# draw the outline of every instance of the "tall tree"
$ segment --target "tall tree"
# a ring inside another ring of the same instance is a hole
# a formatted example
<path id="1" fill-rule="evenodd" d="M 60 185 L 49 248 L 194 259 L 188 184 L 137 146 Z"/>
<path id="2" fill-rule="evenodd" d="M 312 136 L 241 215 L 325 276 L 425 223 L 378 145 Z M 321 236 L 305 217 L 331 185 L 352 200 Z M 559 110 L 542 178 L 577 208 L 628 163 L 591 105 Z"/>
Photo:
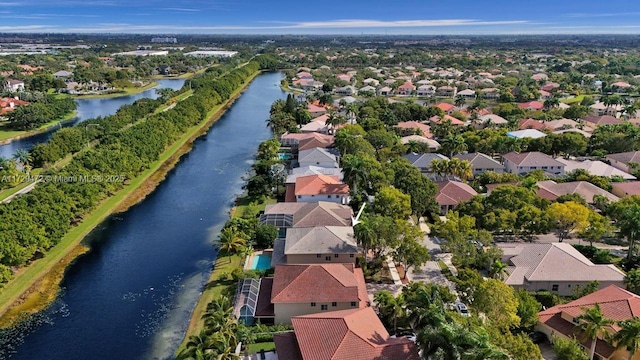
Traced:
<path id="1" fill-rule="evenodd" d="M 607 332 L 607 327 L 611 326 L 614 322 L 603 315 L 600 305 L 597 302 L 594 307 L 584 310 L 586 311 L 575 319 L 579 322 L 578 327 L 584 332 L 583 336 L 587 339 L 591 339 L 591 343 L 589 359 L 593 360 L 595 353 L 597 340 L 606 336 Z"/>
<path id="2" fill-rule="evenodd" d="M 629 352 L 628 360 L 632 360 L 634 356 L 640 349 L 640 317 L 632 317 L 634 318 L 619 322 L 620 329 L 613 337 L 613 341 L 618 349 L 623 348 Z"/>
<path id="3" fill-rule="evenodd" d="M 552 223 L 554 223 L 556 227 L 558 239 L 560 243 L 573 231 L 582 231 L 588 224 L 588 218 L 591 211 L 583 205 L 572 201 L 569 201 L 564 203 L 554 203 L 547 208 L 546 213 Z"/>
<path id="4" fill-rule="evenodd" d="M 246 246 L 246 240 L 239 235 L 239 233 L 230 228 L 226 228 L 221 231 L 218 242 L 219 244 L 219 249 L 225 252 L 228 256 L 229 262 L 231 262 L 231 255 L 237 252 L 245 246 Z"/>
<path id="5" fill-rule="evenodd" d="M 398 318 L 404 316 L 404 303 L 402 295 L 401 293 L 397 298 L 388 290 L 382 290 L 374 293 L 374 301 L 375 307 L 382 321 L 385 325 L 393 327 L 393 333 L 397 335 L 397 328 Z"/>

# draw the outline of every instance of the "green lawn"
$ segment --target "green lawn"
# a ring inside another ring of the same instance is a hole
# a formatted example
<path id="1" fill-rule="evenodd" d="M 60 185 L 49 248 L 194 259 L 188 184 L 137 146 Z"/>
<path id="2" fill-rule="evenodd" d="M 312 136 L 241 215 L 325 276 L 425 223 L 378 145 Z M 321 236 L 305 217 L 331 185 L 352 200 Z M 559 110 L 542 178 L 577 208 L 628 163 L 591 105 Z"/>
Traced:
<path id="1" fill-rule="evenodd" d="M 84 217 L 82 221 L 68 232 L 57 245 L 50 250 L 44 258 L 35 261 L 25 268 L 21 269 L 11 281 L 6 284 L 0 292 L 0 314 L 4 314 L 34 283 L 41 279 L 70 252 L 79 245 L 86 235 L 104 220 L 108 216 L 116 211 L 121 204 L 131 195 L 171 157 L 184 145 L 205 128 L 215 114 L 228 103 L 217 106 L 208 114 L 202 122 L 188 130 L 184 135 L 162 153 L 158 160 L 150 164 L 150 168 L 131 181 L 113 196 L 106 199 L 93 211 Z M 259 73 L 259 71 L 244 83 L 249 84 Z M 5 318 L 0 327 L 7 324 L 12 319 Z M 239 94 L 244 87 L 240 87 L 233 95 Z M 34 312 L 40 309 L 29 309 Z M 56 284 L 54 291 L 58 290 Z M 239 266 L 239 263 L 233 266 Z"/>
<path id="2" fill-rule="evenodd" d="M 261 351 L 259 350 L 264 350 L 266 352 L 275 350 L 275 346 L 274 342 L 267 342 L 263 343 L 260 343 L 250 344 L 246 346 L 247 351 L 251 354 L 255 352 L 255 353 L 259 353 Z"/>
<path id="3" fill-rule="evenodd" d="M 566 99 L 563 99 L 562 102 L 569 105 L 580 102 L 584 99 L 585 95 L 578 95 L 578 96 Z"/>
<path id="4" fill-rule="evenodd" d="M 265 202 L 260 204 L 252 203 L 247 197 L 239 198 L 237 205 L 232 210 L 232 217 L 234 218 L 249 217 L 257 215 L 260 211 L 264 211 L 265 207 L 269 204 L 273 204 L 277 203 L 277 199 L 273 198 L 267 198 Z"/>

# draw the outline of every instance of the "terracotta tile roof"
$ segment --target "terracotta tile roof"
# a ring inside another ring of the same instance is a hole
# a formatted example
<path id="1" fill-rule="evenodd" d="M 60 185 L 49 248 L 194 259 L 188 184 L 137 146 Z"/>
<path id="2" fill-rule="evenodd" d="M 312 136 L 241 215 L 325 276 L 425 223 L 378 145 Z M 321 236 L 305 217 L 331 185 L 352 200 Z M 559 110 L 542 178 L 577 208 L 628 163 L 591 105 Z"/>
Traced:
<path id="1" fill-rule="evenodd" d="M 584 338 L 583 333 L 578 327 L 569 321 L 563 319 L 560 313 L 557 314 L 548 316 L 540 316 L 539 321 L 550 327 L 556 331 L 568 337 L 575 337 L 582 345 L 586 349 L 590 349 L 592 340 Z M 596 343 L 596 353 L 607 359 L 615 352 L 615 348 L 599 338 Z"/>
<path id="2" fill-rule="evenodd" d="M 546 180 L 544 181 L 540 181 L 536 184 L 538 188 L 536 191 L 537 195 L 543 198 L 553 201 L 557 199 L 560 196 L 568 194 L 578 194 L 582 197 L 589 203 L 593 203 L 595 195 L 599 195 L 604 196 L 613 202 L 618 201 L 618 197 L 586 181 L 579 181 L 560 183 L 550 180 Z"/>
<path id="3" fill-rule="evenodd" d="M 305 138 L 299 141 L 298 146 L 299 151 L 312 149 L 313 148 L 325 148 L 333 146 L 334 142 L 334 138 L 331 136 L 322 137 L 316 136 Z M 314 132 L 313 134 L 323 135 L 318 133 Z"/>
<path id="4" fill-rule="evenodd" d="M 537 120 L 530 118 L 526 119 L 519 119 L 520 129 L 532 129 L 541 130 L 545 128 L 545 125 L 541 122 Z"/>
<path id="5" fill-rule="evenodd" d="M 391 338 L 371 307 L 339 311 L 292 317 L 292 321 L 299 350 L 303 360 L 419 360 L 418 350 L 415 344 L 406 338 Z M 283 341 L 279 339 L 287 351 L 291 351 Z M 276 346 L 277 353 L 281 355 L 281 350 Z"/>
<path id="6" fill-rule="evenodd" d="M 443 182 L 438 182 L 438 191 L 436 195 L 436 202 L 440 205 L 451 205 L 455 206 L 462 202 L 468 201 L 478 193 L 469 185 L 458 181 L 445 181 Z"/>
<path id="7" fill-rule="evenodd" d="M 400 122 L 396 125 L 395 126 L 402 129 L 418 129 L 422 131 L 424 137 L 425 137 L 429 138 L 433 136 L 431 132 L 430 131 L 430 126 L 416 121 L 406 121 L 404 122 Z"/>
<path id="8" fill-rule="evenodd" d="M 308 104 L 307 108 L 310 113 L 313 113 L 326 112 L 326 108 L 322 106 L 320 106 L 313 104 Z"/>
<path id="9" fill-rule="evenodd" d="M 300 141 L 308 139 L 317 139 L 321 141 L 333 142 L 335 138 L 331 135 L 329 135 L 318 133 L 312 132 L 314 133 L 286 133 L 281 136 L 281 140 L 286 139 L 291 139 Z"/>
<path id="10" fill-rule="evenodd" d="M 544 108 L 544 106 L 542 102 L 536 101 L 529 101 L 531 102 L 518 103 L 517 105 L 519 108 L 528 109 L 540 110 Z"/>
<path id="11" fill-rule="evenodd" d="M 438 124 L 442 122 L 443 121 L 450 120 L 453 125 L 460 126 L 465 125 L 465 122 L 462 121 L 452 116 L 447 114 L 442 119 L 441 117 L 436 115 L 436 116 L 431 117 L 430 120 L 433 123 Z"/>
<path id="12" fill-rule="evenodd" d="M 497 246 L 502 249 L 504 253 L 503 258 L 509 258 L 504 262 L 518 269 L 525 269 L 510 274 L 505 283 L 515 286 L 522 286 L 525 281 L 575 281 L 616 281 L 623 282 L 624 274 L 613 265 L 597 265 L 593 263 L 574 248 L 571 244 L 563 243 L 537 244 L 517 244 L 501 243 Z"/>
<path id="13" fill-rule="evenodd" d="M 350 264 L 325 264 L 303 265 L 280 265 L 275 267 L 274 279 L 271 299 L 272 303 L 332 302 L 359 302 L 362 308 L 368 300 L 362 270 Z"/>
<path id="14" fill-rule="evenodd" d="M 435 105 L 435 107 L 437 107 L 441 109 L 446 112 L 447 112 L 451 111 L 455 109 L 455 106 L 451 104 L 442 102 Z"/>
<path id="15" fill-rule="evenodd" d="M 294 193 L 296 196 L 301 195 L 323 195 L 330 194 L 345 195 L 349 194 L 349 186 L 341 182 L 337 177 L 319 174 L 317 175 L 312 175 L 300 177 L 296 180 Z"/>
<path id="16" fill-rule="evenodd" d="M 611 285 L 566 304 L 557 305 L 539 313 L 539 322 L 547 325 L 557 331 L 568 336 L 574 336 L 580 340 L 581 334 L 575 325 L 569 321 L 565 320 L 562 316 L 573 318 L 577 317 L 584 313 L 585 309 L 594 307 L 596 303 L 599 305 L 604 316 L 615 321 L 621 321 L 630 319 L 634 317 L 640 317 L 640 296 L 634 294 L 615 285 Z M 602 341 L 598 339 L 596 350 L 597 353 L 607 358 L 613 353 L 614 348 Z M 587 348 L 591 345 L 590 340 L 586 340 L 581 343 Z M 612 325 L 611 331 L 617 332 L 620 328 L 616 325 Z"/>

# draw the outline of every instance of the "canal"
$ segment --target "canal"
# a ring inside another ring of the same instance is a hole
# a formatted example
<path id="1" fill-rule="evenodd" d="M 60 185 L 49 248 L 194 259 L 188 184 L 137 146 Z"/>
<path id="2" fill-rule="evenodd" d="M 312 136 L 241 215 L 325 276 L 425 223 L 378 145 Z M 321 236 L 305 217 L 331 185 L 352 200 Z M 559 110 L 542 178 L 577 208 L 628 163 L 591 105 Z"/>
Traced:
<path id="1" fill-rule="evenodd" d="M 109 116 L 113 114 L 121 107 L 132 103 L 143 98 L 150 98 L 155 99 L 159 96 L 156 90 L 167 88 L 174 90 L 180 89 L 185 83 L 185 79 L 163 79 L 155 81 L 159 84 L 154 88 L 135 94 L 111 98 L 81 99 L 76 100 L 77 106 L 77 116 L 61 125 L 61 127 L 67 127 L 72 126 L 92 118 Z M 0 157 L 7 158 L 12 158 L 16 151 L 20 149 L 28 150 L 37 144 L 45 142 L 49 140 L 55 131 L 59 130 L 60 126 L 56 126 L 49 130 L 49 131 L 21 139 L 16 140 L 0 146 Z"/>
<path id="2" fill-rule="evenodd" d="M 242 177 L 249 168 L 259 143 L 272 136 L 266 125 L 271 102 L 287 97 L 279 86 L 282 75 L 277 72 L 258 76 L 244 93 L 209 131 L 195 142 L 192 151 L 184 156 L 163 182 L 141 203 L 107 221 L 90 235 L 92 251 L 71 265 L 62 284 L 63 291 L 50 308 L 35 316 L 21 328 L 3 334 L 0 338 L 0 347 L 14 359 L 66 359 L 169 359 L 183 338 L 191 313 L 208 278 L 216 255 L 212 244 L 228 216 L 228 212 L 243 184 Z"/>

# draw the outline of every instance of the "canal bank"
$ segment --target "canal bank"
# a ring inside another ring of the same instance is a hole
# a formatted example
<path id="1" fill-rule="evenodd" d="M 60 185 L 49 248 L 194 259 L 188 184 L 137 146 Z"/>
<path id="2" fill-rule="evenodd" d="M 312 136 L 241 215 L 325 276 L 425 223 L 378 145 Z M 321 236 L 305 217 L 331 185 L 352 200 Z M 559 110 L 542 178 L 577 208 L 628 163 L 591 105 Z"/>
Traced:
<path id="1" fill-rule="evenodd" d="M 152 358 L 169 358 L 184 334 L 191 311 L 211 269 L 215 253 L 212 249 L 212 242 L 227 216 L 231 202 L 242 185 L 242 177 L 258 143 L 271 136 L 263 121 L 268 117 L 270 103 L 285 96 L 277 87 L 281 74 L 265 74 L 258 78 L 203 139 L 195 140 L 194 151 L 180 158 L 180 154 L 189 151 L 191 142 L 211 124 L 211 119 L 200 126 L 172 153 L 176 156 L 168 156 L 136 187 L 150 192 L 165 174 L 168 178 L 159 184 L 157 189 L 139 204 L 122 213 L 108 219 L 91 233 L 92 251 L 72 264 L 64 277 L 63 290 L 52 306 L 37 317 L 46 320 L 10 337 L 26 341 L 23 346 L 7 344 L 16 349 L 15 358 L 69 358 L 70 351 L 81 358 L 140 358 L 153 353 Z M 117 211 L 138 201 L 127 196 L 128 200 L 113 205 Z M 126 352 L 112 354 L 113 343 Z M 63 346 L 66 339 L 78 346 Z M 135 196 L 143 198 L 147 192 L 141 190 Z M 179 160 L 181 164 L 171 171 L 172 164 Z"/>

